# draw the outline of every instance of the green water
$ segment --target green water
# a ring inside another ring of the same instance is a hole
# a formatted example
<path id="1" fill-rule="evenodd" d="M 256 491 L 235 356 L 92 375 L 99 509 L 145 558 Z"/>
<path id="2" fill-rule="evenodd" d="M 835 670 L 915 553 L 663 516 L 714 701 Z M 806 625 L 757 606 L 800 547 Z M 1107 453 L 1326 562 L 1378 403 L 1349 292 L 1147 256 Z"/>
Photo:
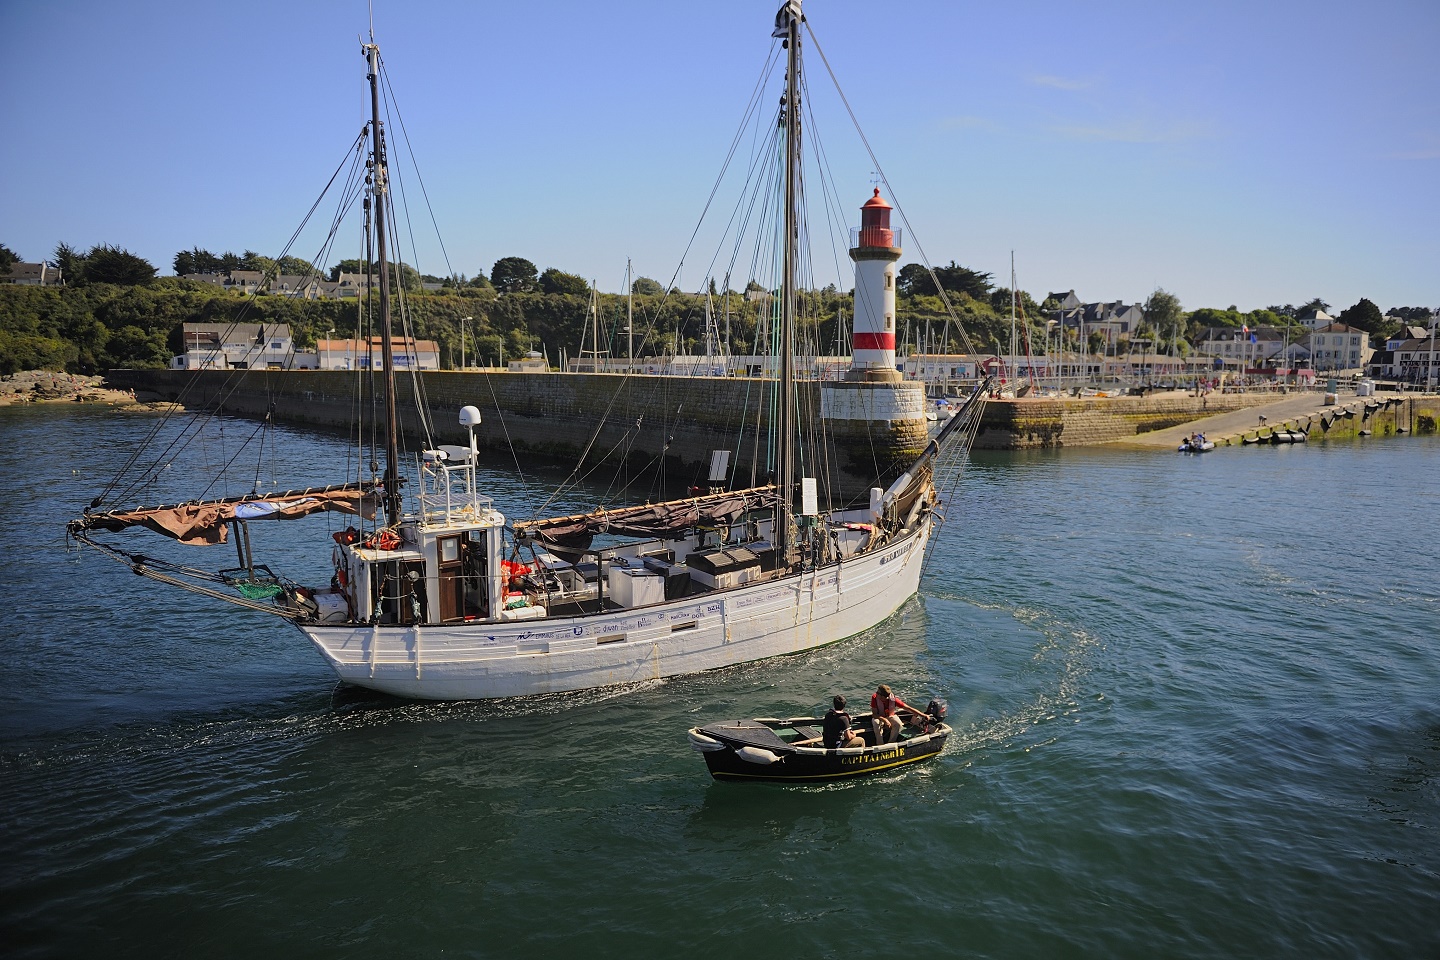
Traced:
<path id="1" fill-rule="evenodd" d="M 1132 451 L 978 456 L 954 500 L 919 596 L 875 631 L 811 654 L 628 689 L 503 703 L 409 704 L 338 688 L 319 657 L 283 622 L 165 593 L 94 553 L 66 554 L 62 520 L 95 492 L 88 468 L 102 469 L 149 425 L 143 417 L 72 410 L 0 410 L 0 535 L 13 609 L 0 669 L 8 696 L 0 713 L 0 937 L 9 956 L 534 957 L 580 952 L 596 957 L 857 957 L 918 951 L 929 957 L 1426 957 L 1440 955 L 1440 660 L 1436 627 L 1440 604 L 1440 442 L 1427 438 L 1221 451 L 1201 458 Z M 808 787 L 712 783 L 684 731 L 699 720 L 817 712 L 835 691 L 858 697 L 883 680 L 909 701 L 946 697 L 955 734 L 940 759 L 869 780 Z M 308 459 L 331 441 L 285 434 L 281 459 Z M 502 506 L 532 500 L 540 489 L 497 475 Z M 281 542 L 267 556 L 293 575 L 302 562 Z"/>

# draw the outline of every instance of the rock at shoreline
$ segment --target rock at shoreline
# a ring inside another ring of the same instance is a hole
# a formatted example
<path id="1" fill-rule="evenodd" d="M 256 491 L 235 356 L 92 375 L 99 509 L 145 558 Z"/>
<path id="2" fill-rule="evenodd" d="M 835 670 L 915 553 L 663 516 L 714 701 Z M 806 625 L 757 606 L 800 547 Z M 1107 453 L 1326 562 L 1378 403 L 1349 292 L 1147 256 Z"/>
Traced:
<path id="1" fill-rule="evenodd" d="M 107 389 L 103 376 L 96 375 L 79 375 L 50 371 L 24 371 L 0 378 L 0 406 L 16 403 L 66 401 L 93 403 L 136 403 L 133 391 Z"/>

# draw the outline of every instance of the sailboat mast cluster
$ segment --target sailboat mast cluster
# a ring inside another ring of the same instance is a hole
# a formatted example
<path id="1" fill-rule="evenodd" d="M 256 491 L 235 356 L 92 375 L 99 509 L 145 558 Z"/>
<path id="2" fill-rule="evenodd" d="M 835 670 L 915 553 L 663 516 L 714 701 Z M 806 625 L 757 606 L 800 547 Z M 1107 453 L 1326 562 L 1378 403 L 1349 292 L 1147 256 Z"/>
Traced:
<path id="1" fill-rule="evenodd" d="M 388 199 L 388 171 L 386 162 L 384 133 L 380 113 L 379 76 L 380 59 L 378 46 L 374 42 L 362 45 L 369 69 L 367 77 L 370 89 L 372 113 L 371 129 L 372 149 L 370 168 L 370 198 L 378 260 L 378 306 L 381 323 L 385 420 L 386 457 L 384 479 L 384 507 L 387 520 L 392 525 L 399 522 L 403 509 L 399 479 L 398 411 L 391 316 L 386 214 Z"/>
<path id="2" fill-rule="evenodd" d="M 778 552 L 788 565 L 793 562 L 795 466 L 795 427 L 794 344 L 799 235 L 797 204 L 801 157 L 800 144 L 800 3 L 796 0 L 782 7 L 779 17 L 783 21 L 784 41 L 787 51 L 786 89 L 784 106 L 785 146 L 784 264 L 781 296 L 780 367 L 780 409 L 778 419 L 778 476 L 781 495 L 781 516 L 776 524 L 775 539 Z"/>
<path id="3" fill-rule="evenodd" d="M 984 383 L 885 489 L 873 485 L 867 502 L 821 508 L 811 476 L 796 483 L 799 438 L 818 448 L 836 423 L 898 412 L 902 385 L 894 366 L 894 264 L 901 252 L 879 190 L 863 208 L 857 244 L 853 366 L 845 380 L 826 384 L 819 397 L 830 427 L 799 417 L 795 376 L 796 319 L 801 268 L 801 17 L 799 0 L 787 0 L 777 15 L 773 35 L 785 42 L 783 272 L 780 283 L 775 483 L 729 490 L 719 450 L 707 493 L 633 506 L 608 506 L 557 517 L 509 521 L 481 490 L 480 409 L 464 405 L 457 417 L 467 443 L 435 444 L 401 459 L 388 249 L 389 179 L 380 106 L 378 46 L 364 43 L 372 110 L 368 175 L 367 256 L 379 272 L 376 296 L 382 351 L 376 375 L 383 381 L 386 459 L 383 481 L 352 484 L 146 508 L 89 509 L 67 527 L 71 535 L 153 579 L 220 600 L 229 587 L 247 609 L 267 609 L 293 622 L 343 681 L 395 695 L 426 699 L 482 699 L 559 692 L 653 680 L 790 654 L 841 640 L 886 620 L 918 587 L 930 538 L 938 525 L 935 467 L 959 457 L 975 436 L 986 387 Z M 328 586 L 306 586 L 252 561 L 250 524 L 324 512 L 344 514 L 358 524 L 316 536 L 316 548 L 331 556 L 335 570 Z M 187 544 L 240 543 L 241 567 L 201 577 L 204 571 L 100 543 L 94 535 L 139 527 Z M 598 328 L 594 333 L 596 369 L 602 352 Z"/>

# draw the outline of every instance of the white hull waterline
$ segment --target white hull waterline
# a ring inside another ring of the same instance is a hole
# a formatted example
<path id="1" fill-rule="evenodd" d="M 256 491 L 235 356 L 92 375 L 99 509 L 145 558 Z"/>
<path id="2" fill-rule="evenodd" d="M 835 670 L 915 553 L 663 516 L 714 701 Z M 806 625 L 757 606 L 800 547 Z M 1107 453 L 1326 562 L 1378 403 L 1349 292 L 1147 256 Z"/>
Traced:
<path id="1" fill-rule="evenodd" d="M 340 678 L 351 684 L 402 697 L 430 699 L 486 699 L 570 691 L 660 679 L 801 652 L 851 637 L 883 621 L 917 591 L 930 525 L 927 521 L 920 530 L 886 549 L 845 560 L 832 566 L 712 594 L 700 594 L 678 602 L 583 617 L 451 625 L 419 625 L 401 629 L 386 626 L 298 624 Z"/>

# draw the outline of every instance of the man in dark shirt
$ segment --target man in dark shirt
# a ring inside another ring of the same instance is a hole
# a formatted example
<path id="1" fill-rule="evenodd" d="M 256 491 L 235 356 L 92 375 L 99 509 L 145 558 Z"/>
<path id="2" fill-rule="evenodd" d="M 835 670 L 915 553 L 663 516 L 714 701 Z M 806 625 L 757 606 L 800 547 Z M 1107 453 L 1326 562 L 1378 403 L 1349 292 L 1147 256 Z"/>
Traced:
<path id="1" fill-rule="evenodd" d="M 823 744 L 828 750 L 840 747 L 864 747 L 864 740 L 855 734 L 851 727 L 852 719 L 845 710 L 846 700 L 843 695 L 836 695 L 833 699 L 833 708 L 825 714 L 822 723 Z"/>

